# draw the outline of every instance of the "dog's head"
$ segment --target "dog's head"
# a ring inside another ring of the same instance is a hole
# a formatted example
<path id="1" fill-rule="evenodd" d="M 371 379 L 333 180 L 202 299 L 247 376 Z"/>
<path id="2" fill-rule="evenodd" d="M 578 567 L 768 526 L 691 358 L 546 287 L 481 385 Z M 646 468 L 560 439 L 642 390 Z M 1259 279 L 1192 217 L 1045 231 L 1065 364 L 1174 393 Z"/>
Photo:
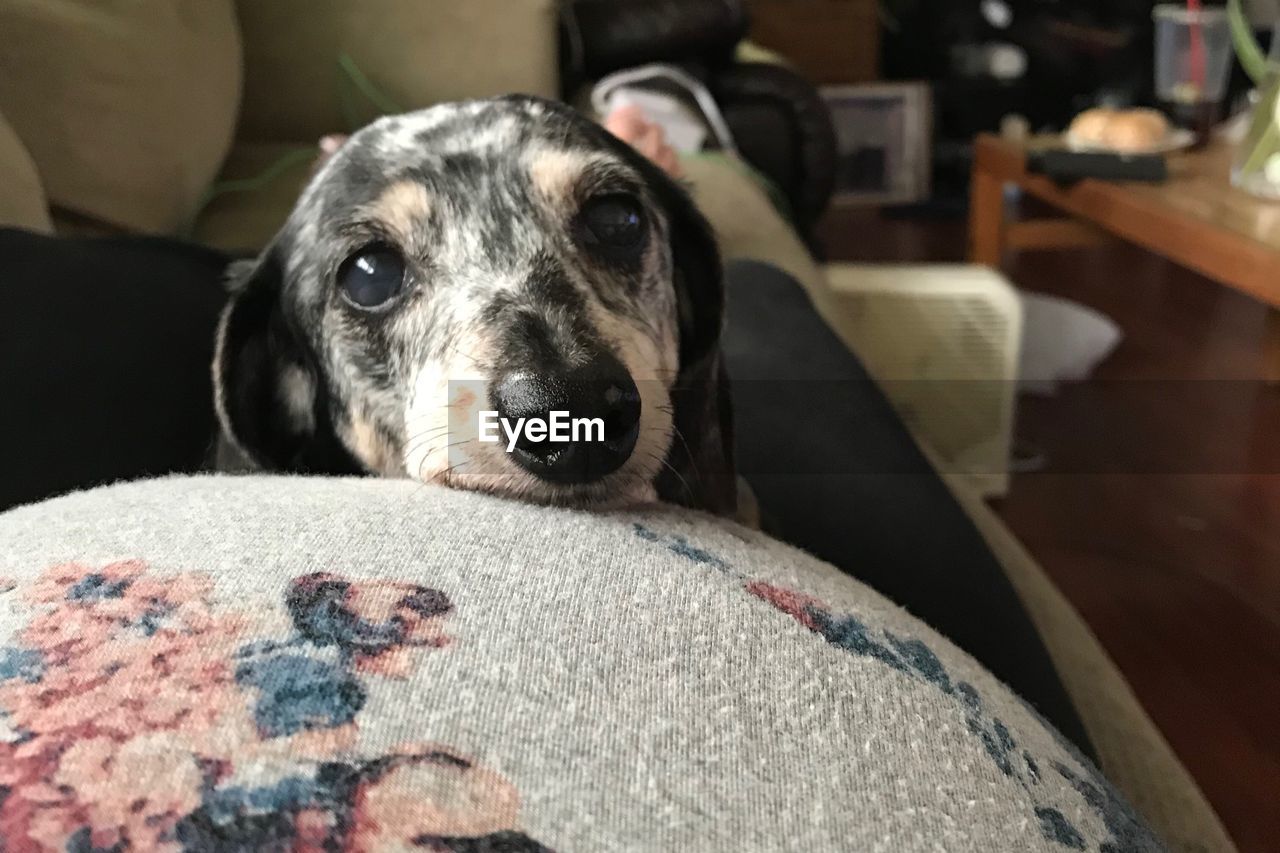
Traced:
<path id="1" fill-rule="evenodd" d="M 214 367 L 217 409 L 226 436 L 253 464 L 276 470 L 404 476 L 557 504 L 602 506 L 655 497 L 729 514 L 735 503 L 727 408 L 718 347 L 723 311 L 721 268 L 711 231 L 682 189 L 635 151 L 566 107 L 536 98 L 514 97 L 442 106 L 378 121 L 353 136 L 316 174 L 282 230 L 258 259 L 233 272 L 233 295 L 222 319 Z M 534 420 L 552 421 L 551 412 L 564 412 L 568 439 L 538 441 Z M 512 427 L 523 418 L 526 429 L 512 442 Z"/>

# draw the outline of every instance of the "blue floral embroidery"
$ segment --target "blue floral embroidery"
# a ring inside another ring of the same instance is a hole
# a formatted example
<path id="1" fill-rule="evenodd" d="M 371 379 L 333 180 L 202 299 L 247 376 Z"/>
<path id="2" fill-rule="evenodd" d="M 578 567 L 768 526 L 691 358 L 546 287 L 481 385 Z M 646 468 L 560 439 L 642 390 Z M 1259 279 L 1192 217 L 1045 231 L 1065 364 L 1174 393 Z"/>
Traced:
<path id="1" fill-rule="evenodd" d="M 1083 776 L 1060 762 L 1054 762 L 1053 767 L 1085 800 L 1100 816 L 1112 836 L 1111 841 L 1099 845 L 1100 853 L 1128 853 L 1132 851 L 1158 851 L 1164 849 L 1154 839 L 1147 828 L 1120 797 L 1110 783 L 1088 763 L 1078 760 L 1084 771 Z"/>
<path id="2" fill-rule="evenodd" d="M 1067 819 L 1060 810 L 1050 807 L 1037 807 L 1034 811 L 1040 822 L 1042 833 L 1047 838 L 1071 849 L 1082 850 L 1086 849 L 1086 844 L 1083 836 Z"/>
<path id="3" fill-rule="evenodd" d="M 100 573 L 92 573 L 87 575 L 73 586 L 66 591 L 66 600 L 86 602 L 94 602 L 110 598 L 121 598 L 130 584 L 130 580 L 126 579 L 111 581 L 104 575 Z"/>
<path id="4" fill-rule="evenodd" d="M 909 667 L 891 648 L 872 637 L 864 623 L 852 616 L 835 618 L 824 612 L 811 612 L 811 616 L 818 627 L 818 631 L 829 643 L 855 654 L 874 658 L 902 672 L 910 672 Z"/>
<path id="5" fill-rule="evenodd" d="M 1028 770 L 1029 776 L 1031 781 L 1038 784 L 1040 780 L 1040 772 L 1038 764 L 1028 752 L 1024 749 L 1023 754 L 1023 758 Z"/>
<path id="6" fill-rule="evenodd" d="M 646 541 L 663 544 L 673 553 L 697 564 L 714 567 L 723 571 L 727 571 L 731 568 L 724 560 L 710 552 L 690 544 L 686 537 L 677 534 L 662 536 L 652 531 L 639 523 L 633 523 L 633 531 L 638 537 Z"/>
<path id="7" fill-rule="evenodd" d="M 69 853 L 125 853 L 127 847 L 122 841 L 110 847 L 100 847 L 92 843 L 92 830 L 88 827 L 84 827 L 68 837 L 65 849 Z"/>
<path id="8" fill-rule="evenodd" d="M 243 664 L 236 671 L 236 682 L 259 688 L 261 695 L 254 709 L 255 721 L 263 737 L 270 738 L 291 735 L 303 730 L 321 727 L 336 727 L 352 721 L 365 702 L 366 694 L 359 681 L 346 670 L 328 662 L 299 655 L 283 655 Z"/>
<path id="9" fill-rule="evenodd" d="M 43 656 L 39 650 L 17 647 L 5 647 L 0 649 L 0 682 L 8 680 L 21 678 L 28 683 L 36 683 L 42 678 L 44 671 L 44 663 Z"/>
<path id="10" fill-rule="evenodd" d="M 230 786 L 218 789 L 210 778 L 206 783 L 201 807 L 183 818 L 175 827 L 174 838 L 187 850 L 232 850 L 293 849 L 298 815 L 305 810 L 317 811 L 329 817 L 322 839 L 311 838 L 317 849 L 338 850 L 349 849 L 356 819 L 351 804 L 359 798 L 359 788 L 374 785 L 389 771 L 407 764 L 450 765 L 467 771 L 471 764 L 441 751 L 397 755 L 361 762 L 330 761 L 314 765 L 306 775 L 294 775 L 263 787 Z M 487 851 L 510 853 L 549 853 L 553 851 L 518 831 L 502 830 L 485 835 L 468 837 L 421 835 L 406 840 L 412 846 L 457 853 Z"/>
<path id="11" fill-rule="evenodd" d="M 1029 793 L 1042 782 L 1039 765 L 1025 748 L 1021 750 L 1013 734 L 1003 720 L 986 712 L 981 695 L 971 683 L 953 680 L 938 656 L 919 639 L 900 637 L 887 630 L 877 632 L 851 614 L 837 616 L 808 596 L 750 581 L 717 555 L 691 544 L 682 536 L 659 534 L 637 523 L 633 532 L 644 541 L 663 545 L 674 554 L 702 565 L 710 565 L 743 581 L 751 592 L 792 616 L 838 649 L 879 661 L 895 670 L 918 677 L 947 695 L 956 697 L 964 708 L 966 727 L 1003 775 L 1016 779 Z M 1164 849 L 1115 790 L 1087 760 L 1030 706 L 1023 703 L 1032 716 L 1046 729 L 1083 770 L 1078 774 L 1057 761 L 1052 766 L 1098 814 L 1113 837 L 1099 844 L 1099 853 L 1153 853 Z M 1086 849 L 1085 838 L 1057 808 L 1035 807 L 1044 838 L 1069 848 Z M 1020 750 L 1022 762 L 1014 761 Z"/>

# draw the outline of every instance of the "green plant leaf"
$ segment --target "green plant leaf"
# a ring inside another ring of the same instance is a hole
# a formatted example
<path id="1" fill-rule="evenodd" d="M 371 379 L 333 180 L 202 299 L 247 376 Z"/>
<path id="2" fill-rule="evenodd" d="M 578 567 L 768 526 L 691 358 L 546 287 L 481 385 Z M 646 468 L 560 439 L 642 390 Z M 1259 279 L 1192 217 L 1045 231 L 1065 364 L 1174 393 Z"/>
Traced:
<path id="1" fill-rule="evenodd" d="M 1255 84 L 1261 84 L 1267 73 L 1267 64 L 1266 57 L 1256 39 L 1251 26 L 1244 13 L 1240 0 L 1227 0 L 1227 12 L 1232 40 L 1236 54 L 1243 68 Z"/>

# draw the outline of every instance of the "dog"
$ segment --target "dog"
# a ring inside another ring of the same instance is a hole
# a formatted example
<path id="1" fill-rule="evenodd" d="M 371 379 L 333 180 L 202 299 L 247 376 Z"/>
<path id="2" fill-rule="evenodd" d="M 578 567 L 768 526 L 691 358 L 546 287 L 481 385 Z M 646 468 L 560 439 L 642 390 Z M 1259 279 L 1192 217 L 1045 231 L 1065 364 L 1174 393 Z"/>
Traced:
<path id="1" fill-rule="evenodd" d="M 405 477 L 553 505 L 603 509 L 656 499 L 731 517 L 737 510 L 730 397 L 719 345 L 724 313 L 723 271 L 712 231 L 683 188 L 630 147 L 565 105 L 527 95 L 442 105 L 376 121 L 352 136 L 316 171 L 280 232 L 255 260 L 236 263 L 229 273 L 231 296 L 219 322 L 212 376 L 224 448 L 252 468 L 301 473 Z M 597 429 L 539 438 L 532 425 L 558 412 Z M 484 433 L 485 415 L 502 426 L 499 442 Z"/>

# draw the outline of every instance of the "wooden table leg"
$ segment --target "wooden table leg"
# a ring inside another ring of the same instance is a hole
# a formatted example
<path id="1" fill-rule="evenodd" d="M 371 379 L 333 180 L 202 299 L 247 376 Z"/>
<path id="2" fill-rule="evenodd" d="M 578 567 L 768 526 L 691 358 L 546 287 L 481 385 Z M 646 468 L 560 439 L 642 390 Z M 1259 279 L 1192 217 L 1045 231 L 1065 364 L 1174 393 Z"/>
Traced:
<path id="1" fill-rule="evenodd" d="M 1005 235 L 1003 181 L 995 175 L 981 168 L 976 162 L 972 171 L 969 205 L 969 258 L 971 262 L 997 268 L 1002 264 Z"/>
<path id="2" fill-rule="evenodd" d="M 1269 307 L 1263 336 L 1262 371 L 1262 377 L 1265 382 L 1272 385 L 1280 385 L 1280 309 Z"/>

